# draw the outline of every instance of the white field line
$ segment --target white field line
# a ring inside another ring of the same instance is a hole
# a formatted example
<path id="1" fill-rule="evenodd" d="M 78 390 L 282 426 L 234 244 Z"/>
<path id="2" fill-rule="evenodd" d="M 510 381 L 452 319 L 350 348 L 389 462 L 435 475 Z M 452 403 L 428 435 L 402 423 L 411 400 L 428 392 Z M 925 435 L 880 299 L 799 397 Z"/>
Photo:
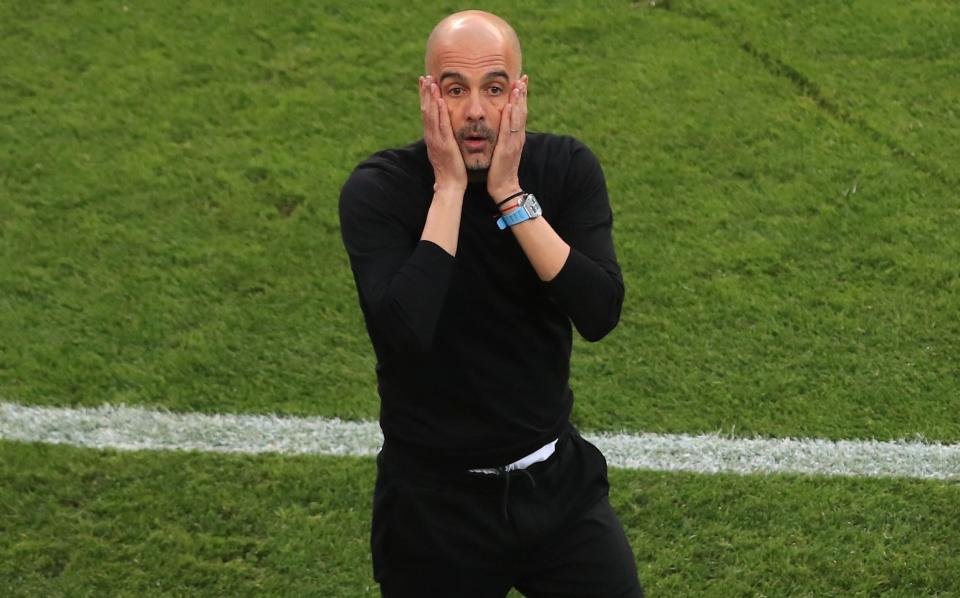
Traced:
<path id="1" fill-rule="evenodd" d="M 262 415 L 211 415 L 192 413 L 175 413 L 123 406 L 103 406 L 95 408 L 48 408 L 0 402 L 0 439 L 104 449 L 133 450 L 189 450 L 232 453 L 266 453 L 375 456 L 383 441 L 377 422 L 354 422 L 316 417 L 305 418 Z M 758 474 L 784 473 L 835 476 L 922 478 L 952 480 L 960 479 L 960 446 L 921 442 L 800 439 L 728 438 L 712 435 L 598 433 L 584 435 L 603 451 L 611 467 L 642 470 L 713 473 Z"/>

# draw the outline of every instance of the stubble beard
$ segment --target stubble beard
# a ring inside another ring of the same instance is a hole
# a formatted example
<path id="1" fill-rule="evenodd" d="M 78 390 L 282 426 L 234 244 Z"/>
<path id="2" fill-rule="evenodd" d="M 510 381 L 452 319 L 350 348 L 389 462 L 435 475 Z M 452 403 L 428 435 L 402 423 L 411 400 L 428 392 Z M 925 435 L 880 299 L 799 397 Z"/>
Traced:
<path id="1" fill-rule="evenodd" d="M 464 159 L 466 168 L 468 172 L 485 172 L 489 169 L 490 161 L 486 156 L 471 156 Z"/>
<path id="2" fill-rule="evenodd" d="M 485 177 L 490 165 L 493 150 L 496 144 L 497 138 L 496 133 L 481 123 L 471 125 L 465 125 L 458 130 L 456 136 L 460 146 L 468 176 L 471 181 L 481 180 Z M 490 155 L 485 152 L 480 153 L 468 151 L 465 145 L 466 138 L 478 136 L 485 138 L 488 143 Z"/>

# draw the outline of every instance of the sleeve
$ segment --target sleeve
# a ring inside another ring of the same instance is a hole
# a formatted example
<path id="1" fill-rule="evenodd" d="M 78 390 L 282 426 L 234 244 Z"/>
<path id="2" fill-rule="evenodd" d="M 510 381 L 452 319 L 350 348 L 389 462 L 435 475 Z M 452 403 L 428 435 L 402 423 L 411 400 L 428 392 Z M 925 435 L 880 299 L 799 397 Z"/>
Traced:
<path id="1" fill-rule="evenodd" d="M 603 171 L 595 155 L 584 145 L 577 141 L 563 186 L 565 195 L 563 205 L 553 224 L 559 235 L 571 246 L 569 257 L 556 277 L 547 283 L 548 291 L 570 318 L 579 333 L 588 341 L 597 341 L 607 335 L 619 322 L 625 292 L 622 274 L 616 258 L 612 235 L 613 216 L 609 203 Z"/>
<path id="2" fill-rule="evenodd" d="M 408 202 L 399 202 L 395 195 L 403 190 L 393 185 L 391 192 L 376 170 L 362 168 L 355 171 L 342 187 L 339 206 L 342 238 L 349 257 L 368 330 L 375 345 L 387 345 L 398 351 L 426 351 L 431 346 L 436 326 L 452 276 L 455 258 L 432 242 L 419 240 L 420 230 L 413 230 L 409 219 L 390 211 Z"/>

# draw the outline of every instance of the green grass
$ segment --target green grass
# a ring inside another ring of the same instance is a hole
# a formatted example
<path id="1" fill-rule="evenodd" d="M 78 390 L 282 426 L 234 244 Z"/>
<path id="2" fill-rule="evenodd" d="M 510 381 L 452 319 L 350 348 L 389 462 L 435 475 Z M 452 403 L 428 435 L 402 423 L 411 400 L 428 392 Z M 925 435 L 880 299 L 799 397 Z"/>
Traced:
<path id="1" fill-rule="evenodd" d="M 327 598 L 373 595 L 368 548 L 370 490 L 374 473 L 373 460 L 323 457 L 245 457 L 168 453 L 119 453 L 0 442 L 0 590 L 5 596 L 145 595 L 314 596 Z M 890 596 L 953 595 L 960 556 L 953 544 L 960 531 L 956 512 L 960 485 L 916 481 L 717 476 L 612 471 L 613 502 L 628 530 L 648 593 L 655 596 Z"/>
<path id="2" fill-rule="evenodd" d="M 75 449 L 2 443 L 0 549 L 0 592 L 7 596 L 214 595 L 355 596 L 371 583 L 366 532 L 374 463 L 355 459 L 266 457 L 260 458 L 213 457 L 199 454 L 107 454 Z"/>
<path id="3" fill-rule="evenodd" d="M 422 4 L 387 11 L 374 4 L 304 7 L 250 4 L 228 9 L 184 2 L 175 9 L 89 3 L 13 5 L 3 8 L 2 147 L 2 291 L 0 396 L 27 403 L 85 405 L 122 402 L 204 411 L 273 411 L 358 418 L 377 416 L 372 360 L 339 236 L 335 209 L 339 186 L 359 159 L 380 147 L 405 143 L 419 136 L 412 79 L 420 68 L 422 38 L 441 11 Z M 591 144 L 604 161 L 617 217 L 617 243 L 629 290 L 622 325 L 604 344 L 576 348 L 574 384 L 583 398 L 577 421 L 586 428 L 704 431 L 733 428 L 766 435 L 960 438 L 955 421 L 957 327 L 957 210 L 949 185 L 917 167 L 916 160 L 945 171 L 943 137 L 913 141 L 891 123 L 903 88 L 920 89 L 908 68 L 868 80 L 841 87 L 850 65 L 838 61 L 811 62 L 809 48 L 844 38 L 843 56 L 874 56 L 876 31 L 844 33 L 867 17 L 895 22 L 903 8 L 892 2 L 847 7 L 827 19 L 808 2 L 767 9 L 765 3 L 670 3 L 671 10 L 609 2 L 518 8 L 490 5 L 518 23 L 532 80 L 532 128 L 575 134 Z M 798 66 L 838 108 L 832 112 L 742 47 L 744 40 L 784 64 L 803 54 Z M 911 66 L 936 78 L 937 56 L 922 21 L 900 38 L 917 37 Z M 952 123 L 944 99 L 931 91 L 926 131 Z M 957 23 L 957 12 L 943 9 L 937 22 Z M 864 93 L 890 100 L 861 107 Z M 792 13 L 789 37 L 776 26 Z M 898 152 L 917 147 L 915 162 Z"/>
<path id="4" fill-rule="evenodd" d="M 960 323 L 960 218 L 957 129 L 960 5 L 950 1 L 690 0 L 507 3 L 483 4 L 511 21 L 520 33 L 531 83 L 531 128 L 575 135 L 592 146 L 604 165 L 616 217 L 615 238 L 628 289 L 622 323 L 603 343 L 576 345 L 573 365 L 577 423 L 583 428 L 668 432 L 734 431 L 743 435 L 960 440 Z M 47 405 L 133 404 L 189 411 L 238 411 L 376 418 L 374 364 L 339 235 L 336 207 L 340 185 L 359 160 L 378 149 L 407 143 L 420 136 L 415 90 L 425 36 L 440 17 L 464 4 L 366 2 L 114 3 L 92 1 L 0 3 L 0 400 Z M 262 594 L 362 595 L 370 582 L 366 546 L 372 463 L 362 460 L 107 454 L 0 443 L 0 589 L 19 595 Z M 615 494 L 652 595 L 948 595 L 960 593 L 954 519 L 957 485 L 918 482 L 715 477 L 615 472 Z"/>

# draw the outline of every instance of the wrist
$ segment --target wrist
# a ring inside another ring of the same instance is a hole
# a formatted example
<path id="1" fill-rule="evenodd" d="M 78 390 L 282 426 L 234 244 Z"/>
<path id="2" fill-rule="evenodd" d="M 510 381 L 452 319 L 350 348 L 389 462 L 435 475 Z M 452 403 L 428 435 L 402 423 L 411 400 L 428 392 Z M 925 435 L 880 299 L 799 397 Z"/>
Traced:
<path id="1" fill-rule="evenodd" d="M 518 207 L 520 202 L 525 194 L 525 192 L 521 190 L 513 193 L 501 200 L 497 201 L 496 206 L 501 213 L 504 213 Z"/>
<path id="2" fill-rule="evenodd" d="M 467 184 L 465 181 L 461 183 L 456 181 L 438 181 L 434 186 L 434 192 L 435 196 L 457 196 L 461 197 L 466 193 Z"/>
<path id="3" fill-rule="evenodd" d="M 510 196 L 523 191 L 523 190 L 518 181 L 516 179 L 510 183 L 505 185 L 501 185 L 492 188 L 488 188 L 488 193 L 495 203 L 499 203 Z"/>

